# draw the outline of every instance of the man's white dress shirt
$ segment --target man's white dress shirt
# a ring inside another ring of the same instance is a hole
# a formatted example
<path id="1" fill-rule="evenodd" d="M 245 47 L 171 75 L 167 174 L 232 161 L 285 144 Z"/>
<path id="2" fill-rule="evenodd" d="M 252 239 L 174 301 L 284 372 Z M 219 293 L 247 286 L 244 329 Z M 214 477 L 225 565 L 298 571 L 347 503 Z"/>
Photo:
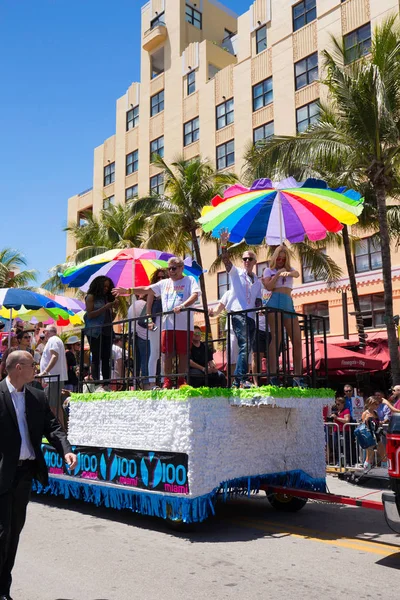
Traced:
<path id="1" fill-rule="evenodd" d="M 35 460 L 35 453 L 31 441 L 26 418 L 25 401 L 25 388 L 22 392 L 18 392 L 7 376 L 6 381 L 16 413 L 21 439 L 21 443 L 19 460 Z"/>

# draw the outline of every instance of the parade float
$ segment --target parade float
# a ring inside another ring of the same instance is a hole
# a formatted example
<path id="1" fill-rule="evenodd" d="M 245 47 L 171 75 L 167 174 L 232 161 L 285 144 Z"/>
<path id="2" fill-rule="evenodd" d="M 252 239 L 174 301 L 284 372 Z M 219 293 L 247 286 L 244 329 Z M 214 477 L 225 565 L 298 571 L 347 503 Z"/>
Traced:
<path id="1" fill-rule="evenodd" d="M 43 448 L 50 475 L 50 485 L 45 491 L 36 483 L 34 490 L 78 499 L 117 509 L 129 509 L 135 512 L 187 523 L 201 522 L 214 513 L 217 498 L 225 500 L 235 495 L 256 493 L 267 484 L 325 493 L 325 440 L 322 415 L 323 406 L 332 402 L 334 394 L 330 389 L 283 388 L 270 386 L 248 389 L 193 388 L 186 386 L 178 390 L 163 390 L 148 392 L 134 391 L 72 395 L 70 407 L 69 438 L 78 456 L 78 467 L 69 475 L 62 460 L 51 446 L 44 444 Z"/>

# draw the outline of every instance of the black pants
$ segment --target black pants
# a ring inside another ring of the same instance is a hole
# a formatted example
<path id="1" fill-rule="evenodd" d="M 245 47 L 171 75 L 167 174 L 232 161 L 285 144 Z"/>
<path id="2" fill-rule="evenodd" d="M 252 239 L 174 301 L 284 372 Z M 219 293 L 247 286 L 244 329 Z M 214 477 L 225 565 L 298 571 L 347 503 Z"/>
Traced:
<path id="1" fill-rule="evenodd" d="M 16 555 L 19 541 L 19 537 L 24 525 L 26 516 L 26 508 L 29 500 L 34 470 L 34 461 L 26 461 L 22 466 L 17 468 L 16 473 L 11 489 L 5 493 L 0 495 L 0 595 L 9 595 L 12 579 L 11 572 L 14 565 Z"/>
<path id="2" fill-rule="evenodd" d="M 205 386 L 206 378 L 204 372 L 198 369 L 190 367 L 190 385 L 195 388 Z M 227 381 L 225 376 L 220 370 L 216 373 L 209 373 L 208 378 L 207 387 L 221 387 L 225 388 L 227 385 Z"/>
<path id="3" fill-rule="evenodd" d="M 100 360 L 101 362 L 101 369 L 103 380 L 109 380 L 111 375 L 110 365 L 112 349 L 112 336 L 102 335 L 98 337 L 88 337 L 92 357 L 91 370 L 92 377 L 94 381 L 100 381 Z"/>

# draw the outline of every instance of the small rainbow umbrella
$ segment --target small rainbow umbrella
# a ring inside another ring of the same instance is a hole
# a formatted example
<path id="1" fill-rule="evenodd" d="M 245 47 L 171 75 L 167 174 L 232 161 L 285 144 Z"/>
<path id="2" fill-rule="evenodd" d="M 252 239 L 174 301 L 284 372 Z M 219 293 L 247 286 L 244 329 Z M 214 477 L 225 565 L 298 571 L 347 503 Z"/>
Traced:
<path id="1" fill-rule="evenodd" d="M 110 250 L 89 259 L 78 265 L 70 267 L 60 275 L 62 283 L 74 287 L 79 287 L 86 291 L 94 278 L 98 276 L 106 276 L 110 278 L 116 287 L 130 288 L 149 285 L 151 277 L 158 269 L 166 269 L 168 265 L 168 260 L 175 255 L 166 252 L 155 250 L 132 248 Z M 198 278 L 203 271 L 199 265 L 189 257 L 185 261 L 184 274 Z"/>
<path id="2" fill-rule="evenodd" d="M 28 290 L 17 288 L 0 288 L 0 316 L 9 319 L 18 318 L 24 321 L 30 321 L 33 317 L 40 321 L 45 321 L 51 318 L 59 324 L 61 322 L 65 325 L 70 323 L 76 325 L 82 324 L 82 318 L 64 306 L 42 294 Z"/>
<path id="3" fill-rule="evenodd" d="M 205 232 L 211 232 L 213 237 L 218 238 L 223 228 L 230 232 L 230 241 L 236 243 L 245 240 L 249 245 L 261 244 L 265 238 L 267 245 L 279 245 L 286 239 L 291 243 L 303 242 L 306 236 L 310 241 L 325 239 L 327 232 L 337 233 L 342 230 L 343 224 L 352 225 L 358 222 L 358 216 L 362 213 L 364 200 L 358 192 L 344 188 L 336 190 L 329 189 L 324 180 L 308 179 L 303 183 L 299 183 L 292 177 L 275 184 L 269 179 L 260 179 L 255 181 L 250 189 L 236 184 L 225 191 L 223 198 L 216 196 L 212 201 L 212 205 L 204 208 L 200 222 Z"/>

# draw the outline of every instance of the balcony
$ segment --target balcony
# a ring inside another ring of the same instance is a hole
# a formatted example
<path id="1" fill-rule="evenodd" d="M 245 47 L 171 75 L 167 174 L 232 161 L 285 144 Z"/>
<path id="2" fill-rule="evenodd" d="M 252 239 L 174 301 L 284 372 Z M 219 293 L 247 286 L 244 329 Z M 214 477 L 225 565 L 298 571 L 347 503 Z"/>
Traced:
<path id="1" fill-rule="evenodd" d="M 151 27 L 144 33 L 143 38 L 143 42 L 142 46 L 144 50 L 150 52 L 166 40 L 167 36 L 167 29 L 165 24 L 162 20 L 158 20 L 153 23 Z"/>

